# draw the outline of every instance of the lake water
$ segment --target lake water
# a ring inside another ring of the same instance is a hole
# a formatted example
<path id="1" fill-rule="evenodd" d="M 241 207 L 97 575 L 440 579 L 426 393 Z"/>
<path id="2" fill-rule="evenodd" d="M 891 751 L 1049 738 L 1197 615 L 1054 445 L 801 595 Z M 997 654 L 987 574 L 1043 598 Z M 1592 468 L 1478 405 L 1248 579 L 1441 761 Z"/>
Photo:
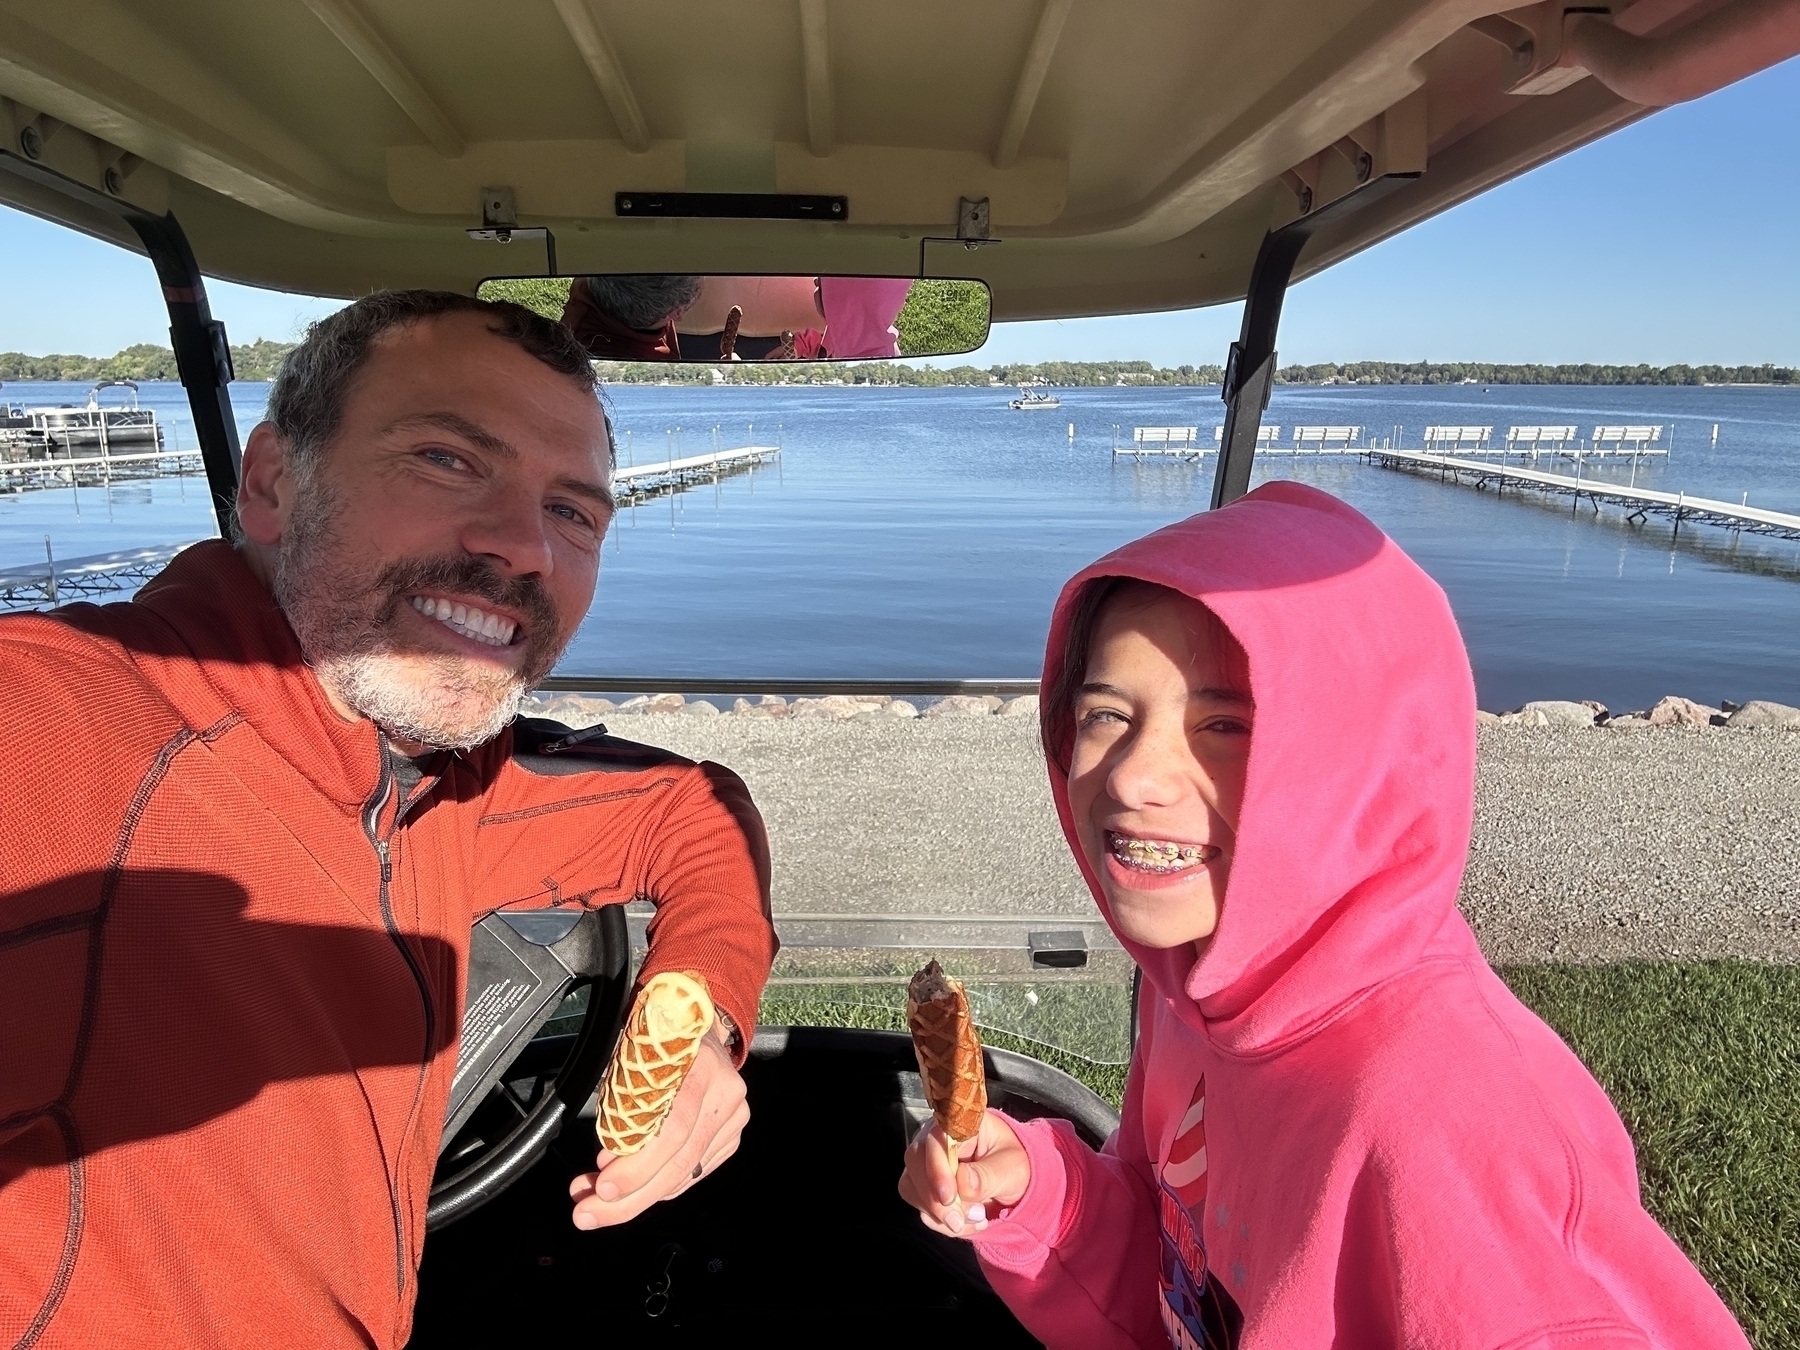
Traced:
<path id="1" fill-rule="evenodd" d="M 1038 672 L 1049 608 L 1064 578 L 1111 547 L 1206 507 L 1214 467 L 1112 459 L 1114 426 L 1201 425 L 1204 438 L 1223 417 L 1216 389 L 1063 389 L 1061 411 L 1010 412 L 1010 389 L 734 388 L 619 386 L 610 392 L 623 463 L 663 460 L 678 428 L 683 453 L 754 443 L 782 443 L 780 465 L 623 512 L 607 543 L 598 598 L 561 667 L 566 673 L 674 677 L 703 690 L 709 677 L 1031 677 Z M 1708 701 L 1762 697 L 1800 705 L 1800 544 L 1686 524 L 1676 539 L 1666 521 L 1626 524 L 1615 509 L 1571 511 L 1567 499 L 1491 494 L 1343 459 L 1262 456 L 1256 477 L 1289 476 L 1340 495 L 1379 523 L 1447 589 L 1471 650 L 1482 706 L 1501 710 L 1532 698 L 1596 698 L 1616 709 L 1643 707 L 1668 692 Z M 1536 424 L 1659 423 L 1673 427 L 1673 454 L 1638 466 L 1637 484 L 1800 513 L 1800 389 L 1460 387 L 1279 389 L 1265 420 L 1276 424 L 1353 423 L 1416 447 L 1427 424 Z M 60 558 L 213 533 L 204 485 L 192 479 L 98 490 L 62 491 L 0 499 L 0 565 L 41 558 L 46 533 Z M 185 446 L 195 444 L 183 394 L 175 385 L 146 385 L 143 394 Z M 81 403 L 87 390 L 72 384 L 10 384 L 0 396 L 13 404 Z M 244 431 L 261 416 L 267 385 L 237 384 L 232 393 Z M 1583 474 L 1626 479 L 1629 463 Z"/>

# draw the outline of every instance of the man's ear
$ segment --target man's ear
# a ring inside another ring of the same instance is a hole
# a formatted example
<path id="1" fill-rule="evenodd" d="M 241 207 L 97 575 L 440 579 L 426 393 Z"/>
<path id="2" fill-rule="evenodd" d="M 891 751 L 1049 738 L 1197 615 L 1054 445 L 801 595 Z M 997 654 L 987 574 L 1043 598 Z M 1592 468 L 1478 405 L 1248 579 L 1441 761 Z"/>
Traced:
<path id="1" fill-rule="evenodd" d="M 241 532 L 246 542 L 271 548 L 281 540 L 292 505 L 296 483 L 288 468 L 286 442 L 270 422 L 265 421 L 254 427 L 243 449 L 236 507 Z"/>

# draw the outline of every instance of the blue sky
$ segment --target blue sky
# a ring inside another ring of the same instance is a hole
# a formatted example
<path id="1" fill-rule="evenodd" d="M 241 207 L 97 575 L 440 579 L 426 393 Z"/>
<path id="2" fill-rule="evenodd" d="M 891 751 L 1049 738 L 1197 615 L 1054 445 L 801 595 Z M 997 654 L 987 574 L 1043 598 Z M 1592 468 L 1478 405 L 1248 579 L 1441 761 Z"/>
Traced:
<path id="1" fill-rule="evenodd" d="M 1283 362 L 1368 359 L 1800 364 L 1800 75 L 1799 58 L 1703 99 L 1664 111 L 1405 232 L 1295 287 L 1284 309 L 1280 349 Z M 167 343 L 167 323 L 149 264 L 141 257 L 0 207 L 0 350 L 108 354 L 133 342 Z M 1169 314 L 1000 325 L 975 360 L 1146 359 L 1166 365 L 1220 361 L 1239 324 L 1238 305 Z M 236 343 L 264 337 L 285 341 L 338 303 L 220 283 L 209 286 L 214 310 Z"/>

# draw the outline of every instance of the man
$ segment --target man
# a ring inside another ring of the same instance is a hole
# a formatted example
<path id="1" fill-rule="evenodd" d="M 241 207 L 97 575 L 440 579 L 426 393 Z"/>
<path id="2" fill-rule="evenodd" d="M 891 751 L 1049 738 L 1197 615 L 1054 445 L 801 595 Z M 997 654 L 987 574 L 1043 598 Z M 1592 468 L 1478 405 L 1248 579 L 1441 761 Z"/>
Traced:
<path id="1" fill-rule="evenodd" d="M 679 274 L 619 274 L 578 277 L 573 281 L 561 321 L 595 360 L 671 362 L 683 360 L 676 323 L 701 292 L 702 277 Z"/>
<path id="2" fill-rule="evenodd" d="M 511 723 L 520 700 L 551 668 L 589 606 L 611 511 L 609 433 L 586 356 L 563 329 L 520 308 L 427 291 L 371 296 L 319 324 L 289 359 L 243 455 L 236 547 L 218 540 L 187 549 L 129 603 L 0 620 L 0 682 L 12 710 L 0 824 L 0 1346 L 400 1346 L 408 1339 L 425 1212 L 457 1050 L 471 921 L 499 907 L 657 902 L 643 971 L 695 970 L 708 981 L 722 1016 L 656 1141 L 574 1183 L 576 1226 L 618 1223 L 690 1185 L 732 1153 L 748 1114 L 737 1070 L 773 953 L 765 835 L 741 783 L 730 772 L 601 736 L 545 747 L 543 724 Z"/>

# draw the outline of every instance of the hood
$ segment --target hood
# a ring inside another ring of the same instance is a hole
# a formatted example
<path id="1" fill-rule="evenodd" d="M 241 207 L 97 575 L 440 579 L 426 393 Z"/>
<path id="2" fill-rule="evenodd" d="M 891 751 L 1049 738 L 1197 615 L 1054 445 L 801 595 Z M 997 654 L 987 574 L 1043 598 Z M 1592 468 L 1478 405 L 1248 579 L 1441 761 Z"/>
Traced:
<path id="1" fill-rule="evenodd" d="M 1327 493 L 1290 482 L 1268 483 L 1225 508 L 1192 517 L 1125 546 L 1083 570 L 1064 586 L 1046 644 L 1045 689 L 1060 667 L 1076 594 L 1092 577 L 1127 576 L 1163 585 L 1203 603 L 1232 633 L 1247 653 L 1255 718 L 1233 865 L 1216 930 L 1209 940 L 1175 949 L 1151 949 L 1120 939 L 1178 1015 L 1231 1053 L 1259 1053 L 1303 1037 L 1359 995 L 1434 956 L 1466 957 L 1478 951 L 1456 904 L 1472 820 L 1475 737 L 1474 687 L 1466 651 L 1443 591 L 1369 520 Z M 1064 832 L 1102 912 L 1113 921 L 1096 877 L 1082 857 L 1069 808 L 1066 775 L 1052 762 L 1050 781 Z"/>

